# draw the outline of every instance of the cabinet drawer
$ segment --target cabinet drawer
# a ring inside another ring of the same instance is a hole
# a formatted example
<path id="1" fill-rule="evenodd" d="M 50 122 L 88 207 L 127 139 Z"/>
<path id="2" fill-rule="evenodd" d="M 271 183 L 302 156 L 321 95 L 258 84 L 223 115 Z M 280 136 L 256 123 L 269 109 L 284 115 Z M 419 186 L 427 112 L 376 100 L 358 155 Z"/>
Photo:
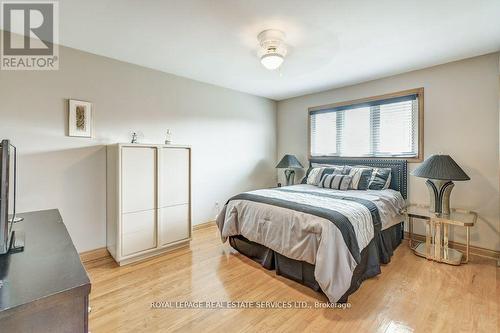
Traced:
<path id="1" fill-rule="evenodd" d="M 168 207 L 160 208 L 160 228 L 161 232 L 160 237 L 160 241 L 161 245 L 165 245 L 174 242 L 189 238 L 190 234 L 190 221 L 189 206 L 190 205 L 186 204 Z"/>
<path id="2" fill-rule="evenodd" d="M 123 214 L 122 217 L 122 255 L 125 256 L 157 247 L 156 246 L 156 210 L 145 211 Z"/>

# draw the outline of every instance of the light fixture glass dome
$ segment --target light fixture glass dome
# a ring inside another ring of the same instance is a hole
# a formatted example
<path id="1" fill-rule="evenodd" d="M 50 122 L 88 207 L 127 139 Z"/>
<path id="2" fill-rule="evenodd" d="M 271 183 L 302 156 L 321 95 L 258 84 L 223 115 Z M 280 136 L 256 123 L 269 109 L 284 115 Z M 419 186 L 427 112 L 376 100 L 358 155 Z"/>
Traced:
<path id="1" fill-rule="evenodd" d="M 263 55 L 261 58 L 261 62 L 264 67 L 269 70 L 274 70 L 281 66 L 285 58 L 281 55 L 276 53 L 270 53 Z"/>

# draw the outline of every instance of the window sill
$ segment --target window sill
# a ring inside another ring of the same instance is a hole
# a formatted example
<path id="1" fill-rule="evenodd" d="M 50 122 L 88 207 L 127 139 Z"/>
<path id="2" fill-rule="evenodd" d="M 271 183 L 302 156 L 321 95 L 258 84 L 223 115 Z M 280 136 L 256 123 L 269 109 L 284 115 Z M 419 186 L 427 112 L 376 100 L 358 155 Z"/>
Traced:
<path id="1" fill-rule="evenodd" d="M 350 160 L 364 160 L 368 159 L 379 160 L 405 160 L 409 163 L 420 163 L 424 160 L 422 156 L 413 157 L 395 156 L 386 156 L 382 157 L 376 156 L 352 157 L 345 156 L 327 155 L 323 155 L 319 156 L 315 155 L 309 155 L 309 159 L 316 159 L 318 160 L 325 159 L 325 160 L 334 158 L 336 159 L 343 160 L 341 159 Z"/>

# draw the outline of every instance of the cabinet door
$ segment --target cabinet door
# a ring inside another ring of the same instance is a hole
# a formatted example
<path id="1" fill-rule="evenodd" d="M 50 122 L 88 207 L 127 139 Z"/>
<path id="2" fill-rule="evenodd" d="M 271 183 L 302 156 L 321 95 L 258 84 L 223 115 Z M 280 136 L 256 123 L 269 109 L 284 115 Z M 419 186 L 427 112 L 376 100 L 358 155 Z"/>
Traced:
<path id="1" fill-rule="evenodd" d="M 122 255 L 125 256 L 135 253 L 154 248 L 156 247 L 156 210 L 150 210 L 146 211 L 123 214 L 122 217 Z"/>
<path id="2" fill-rule="evenodd" d="M 190 236 L 189 209 L 189 204 L 182 204 L 184 205 L 179 205 L 162 208 L 160 210 L 160 231 L 161 229 L 160 239 L 161 245 L 165 245 L 174 242 L 186 239 Z"/>
<path id="3" fill-rule="evenodd" d="M 122 182 L 122 212 L 125 213 L 156 209 L 156 148 L 144 147 L 123 147 L 121 160 Z"/>
<path id="4" fill-rule="evenodd" d="M 160 172 L 161 176 L 160 191 L 160 199 L 159 208 L 164 207 L 183 204 L 187 204 L 189 201 L 189 174 L 190 170 L 189 149 L 183 148 L 162 148 L 160 156 Z"/>

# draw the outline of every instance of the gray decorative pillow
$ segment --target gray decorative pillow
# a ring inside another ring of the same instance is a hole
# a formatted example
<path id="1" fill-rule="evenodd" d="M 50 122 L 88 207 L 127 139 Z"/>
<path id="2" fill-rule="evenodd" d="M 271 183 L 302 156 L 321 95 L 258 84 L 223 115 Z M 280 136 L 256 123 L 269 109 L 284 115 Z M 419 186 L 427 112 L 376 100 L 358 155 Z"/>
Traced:
<path id="1" fill-rule="evenodd" d="M 306 181 L 307 184 L 312 185 L 318 185 L 323 176 L 323 175 L 332 174 L 340 174 L 342 171 L 341 167 L 319 167 L 317 168 L 312 168 L 308 171 Z"/>
<path id="2" fill-rule="evenodd" d="M 374 168 L 372 173 L 368 187 L 368 189 L 373 190 L 381 190 L 389 188 L 391 181 L 391 168 Z"/>
<path id="3" fill-rule="evenodd" d="M 345 165 L 343 170 L 342 174 L 349 175 L 351 170 L 352 170 L 353 167 L 348 165 Z"/>
<path id="4" fill-rule="evenodd" d="M 313 168 L 308 168 L 308 170 L 307 170 L 305 175 L 302 179 L 300 183 L 301 184 L 307 184 L 307 179 L 310 172 Z"/>
<path id="5" fill-rule="evenodd" d="M 352 177 L 348 175 L 336 174 L 325 174 L 322 178 L 318 185 L 320 187 L 325 188 L 329 188 L 339 190 L 347 190 L 352 181 Z"/>
<path id="6" fill-rule="evenodd" d="M 369 167 L 361 166 L 354 166 L 356 167 L 351 167 L 350 170 L 349 175 L 352 176 L 352 179 L 350 187 L 351 189 L 360 190 L 364 190 L 368 189 L 369 183 L 371 179 L 373 168 Z"/>
<path id="7" fill-rule="evenodd" d="M 332 174 L 342 174 L 343 170 L 343 167 L 341 166 L 330 166 L 332 167 L 327 167 L 323 168 L 322 177 L 323 175 Z"/>
<path id="8" fill-rule="evenodd" d="M 352 167 L 351 166 L 343 165 L 324 164 L 316 163 L 311 163 L 311 167 L 309 167 L 301 181 L 301 184 L 309 184 L 308 182 L 308 178 L 310 174 L 313 169 L 321 168 L 325 169 L 321 175 L 332 173 L 331 171 L 327 171 L 332 169 L 335 170 L 333 173 L 338 173 L 346 175 L 350 175 L 349 174 Z M 321 176 L 317 181 L 315 185 L 317 185 L 317 184 L 321 178 Z"/>

